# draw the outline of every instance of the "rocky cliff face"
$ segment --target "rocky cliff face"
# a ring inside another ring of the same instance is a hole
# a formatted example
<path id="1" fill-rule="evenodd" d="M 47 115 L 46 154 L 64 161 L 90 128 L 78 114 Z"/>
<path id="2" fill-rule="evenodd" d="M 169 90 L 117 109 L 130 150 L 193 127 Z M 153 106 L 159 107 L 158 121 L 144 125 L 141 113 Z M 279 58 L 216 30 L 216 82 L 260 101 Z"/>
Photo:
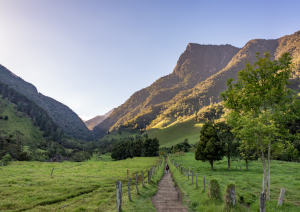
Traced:
<path id="1" fill-rule="evenodd" d="M 161 104 L 170 100 L 177 94 L 180 92 L 191 88 L 223 69 L 233 57 L 240 49 L 230 45 L 202 45 L 190 43 L 180 57 L 175 68 L 172 73 L 159 79 L 150 86 L 135 93 L 122 105 L 115 109 L 113 113 L 106 119 L 93 129 L 95 137 L 102 137 L 108 130 L 112 130 L 117 128 L 121 125 L 148 111 L 150 107 Z M 143 119 L 148 123 L 153 116 L 157 115 L 157 111 Z"/>

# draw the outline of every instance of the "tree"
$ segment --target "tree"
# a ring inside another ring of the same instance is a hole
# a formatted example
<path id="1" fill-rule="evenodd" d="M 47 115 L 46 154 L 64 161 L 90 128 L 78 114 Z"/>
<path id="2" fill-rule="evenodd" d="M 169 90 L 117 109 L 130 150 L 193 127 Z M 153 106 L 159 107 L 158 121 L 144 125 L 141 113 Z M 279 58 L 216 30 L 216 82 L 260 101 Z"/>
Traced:
<path id="1" fill-rule="evenodd" d="M 210 121 L 207 121 L 203 126 L 200 132 L 200 141 L 197 146 L 197 148 L 195 154 L 195 158 L 196 160 L 200 160 L 204 162 L 208 160 L 211 165 L 211 169 L 213 170 L 213 162 L 217 160 L 222 160 L 222 159 L 224 155 L 224 146 L 220 140 L 217 134 L 217 130 L 216 129 Z"/>
<path id="2" fill-rule="evenodd" d="M 257 155 L 257 149 L 253 146 L 246 145 L 248 144 L 244 142 L 238 147 L 238 150 L 242 158 L 245 160 L 246 164 L 246 170 L 248 170 L 249 161 L 256 160 L 257 160 L 258 156 Z"/>
<path id="3" fill-rule="evenodd" d="M 230 170 L 230 159 L 232 156 L 236 156 L 238 155 L 237 148 L 239 145 L 239 144 L 235 138 L 233 133 L 231 132 L 232 128 L 232 127 L 224 122 L 219 122 L 215 124 L 215 125 L 217 132 L 218 137 L 221 142 L 223 143 L 224 147 L 225 155 L 227 156 L 228 164 L 228 170 Z"/>
<path id="4" fill-rule="evenodd" d="M 296 101 L 292 91 L 287 88 L 288 81 L 291 76 L 293 66 L 291 62 L 292 59 L 288 52 L 284 54 L 277 60 L 271 60 L 270 52 L 266 52 L 263 59 L 257 52 L 257 61 L 252 65 L 248 62 L 245 69 L 238 72 L 238 78 L 236 84 L 232 84 L 233 78 L 227 80 L 228 89 L 221 93 L 224 103 L 225 108 L 232 110 L 227 114 L 227 120 L 230 125 L 234 127 L 233 131 L 236 135 L 247 146 L 256 148 L 260 151 L 260 155 L 264 169 L 263 186 L 263 190 L 267 195 L 267 200 L 270 200 L 270 173 L 271 151 L 271 147 L 274 142 L 280 141 L 280 137 L 286 136 L 288 132 L 280 123 L 285 121 L 290 117 L 285 114 L 292 103 Z M 266 166 L 266 158 L 268 163 Z"/>

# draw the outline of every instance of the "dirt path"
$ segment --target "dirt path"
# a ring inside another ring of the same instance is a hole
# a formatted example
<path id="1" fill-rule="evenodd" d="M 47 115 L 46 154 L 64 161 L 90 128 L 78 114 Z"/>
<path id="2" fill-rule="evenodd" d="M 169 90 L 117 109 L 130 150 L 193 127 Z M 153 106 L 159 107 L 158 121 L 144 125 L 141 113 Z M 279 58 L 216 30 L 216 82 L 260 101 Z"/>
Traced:
<path id="1" fill-rule="evenodd" d="M 158 190 L 154 197 L 152 198 L 152 202 L 155 208 L 158 212 L 188 212 L 187 208 L 182 204 L 182 196 L 178 188 L 174 186 L 171 176 L 170 172 L 167 174 L 166 170 L 164 170 L 164 175 L 158 184 Z M 165 165 L 165 167 L 167 163 L 167 159 Z"/>

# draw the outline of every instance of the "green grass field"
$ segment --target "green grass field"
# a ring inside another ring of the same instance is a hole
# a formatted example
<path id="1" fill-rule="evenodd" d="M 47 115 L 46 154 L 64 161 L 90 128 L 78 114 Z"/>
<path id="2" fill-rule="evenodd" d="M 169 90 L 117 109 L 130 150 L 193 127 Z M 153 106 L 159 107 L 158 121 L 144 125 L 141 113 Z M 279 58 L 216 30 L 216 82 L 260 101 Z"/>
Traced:
<path id="1" fill-rule="evenodd" d="M 115 211 L 116 205 L 116 181 L 123 181 L 123 207 L 124 211 L 153 211 L 153 206 L 151 202 L 151 197 L 156 193 L 157 187 L 157 183 L 161 178 L 163 174 L 163 165 L 155 174 L 150 184 L 146 183 L 146 187 L 142 189 L 141 182 L 141 171 L 146 172 L 145 179 L 147 179 L 147 171 L 153 165 L 157 164 L 161 159 L 157 157 L 128 159 L 120 161 L 112 161 L 109 155 L 101 155 L 102 158 L 94 157 L 91 161 L 78 163 L 72 162 L 53 163 L 37 162 L 10 162 L 9 166 L 0 167 L 0 211 L 56 211 L 62 209 L 65 211 Z M 127 168 L 130 172 L 131 182 L 132 203 L 128 201 L 127 192 Z M 140 195 L 137 195 L 134 183 L 135 177 L 135 173 L 139 174 L 139 182 Z M 53 176 L 51 173 L 54 167 Z"/>
<path id="2" fill-rule="evenodd" d="M 178 121 L 166 120 L 165 123 L 166 127 L 162 127 L 164 126 L 163 121 L 159 123 L 154 127 L 146 132 L 149 136 L 149 138 L 158 138 L 158 139 L 160 143 L 160 147 L 170 147 L 179 143 L 183 142 L 185 138 L 188 138 L 190 144 L 194 144 L 200 140 L 200 131 L 203 124 L 202 122 L 197 122 L 194 120 L 194 116 L 191 116 L 191 117 L 183 121 Z"/>
<path id="3" fill-rule="evenodd" d="M 140 135 L 139 131 L 134 132 L 122 131 L 122 132 L 120 135 L 117 131 L 113 131 L 113 132 L 109 134 L 104 136 L 104 137 L 99 140 L 101 141 L 105 140 L 118 139 L 122 139 L 128 137 L 139 135 Z"/>
<path id="4" fill-rule="evenodd" d="M 39 142 L 44 139 L 43 138 L 42 136 L 43 132 L 39 130 L 39 127 L 33 125 L 33 124 L 29 118 L 24 114 L 20 112 L 19 113 L 19 114 L 23 114 L 19 117 L 17 115 L 18 111 L 9 103 L 1 99 L 1 103 L 7 106 L 4 106 L 4 110 L 2 114 L 1 114 L 3 117 L 7 115 L 9 120 L 5 121 L 4 119 L 0 119 L 0 130 L 2 130 L 6 132 L 7 133 L 12 133 L 16 130 L 17 130 L 24 134 L 25 139 L 29 141 Z"/>
<path id="5" fill-rule="evenodd" d="M 207 193 L 208 189 L 207 188 L 209 180 L 213 178 L 219 181 L 223 198 L 226 185 L 232 182 L 236 185 L 236 197 L 238 200 L 238 205 L 231 211 L 259 211 L 259 196 L 262 190 L 263 167 L 261 161 L 254 161 L 250 163 L 249 169 L 247 172 L 246 170 L 244 161 L 232 161 L 230 172 L 227 168 L 227 160 L 224 160 L 214 163 L 215 170 L 212 171 L 209 163 L 194 160 L 195 155 L 192 151 L 183 156 L 182 159 L 182 166 L 186 168 L 190 167 L 193 172 L 198 174 L 198 188 L 196 188 L 194 177 L 194 184 L 192 184 L 191 175 L 189 180 L 170 163 L 169 164 L 174 178 L 177 182 L 180 189 L 185 197 L 186 203 L 191 211 L 208 211 L 215 212 L 224 211 L 224 202 L 215 202 L 210 200 Z M 285 162 L 277 161 L 273 160 L 271 164 L 271 201 L 266 206 L 266 211 L 288 211 L 293 212 L 300 211 L 300 164 L 298 163 Z M 284 203 L 282 207 L 277 207 L 277 203 L 281 187 L 286 189 L 284 200 Z M 171 155 L 170 158 L 177 163 L 181 165 L 181 158 Z M 203 193 L 203 175 L 206 179 L 206 191 Z M 240 201 L 243 197 L 244 202 Z"/>

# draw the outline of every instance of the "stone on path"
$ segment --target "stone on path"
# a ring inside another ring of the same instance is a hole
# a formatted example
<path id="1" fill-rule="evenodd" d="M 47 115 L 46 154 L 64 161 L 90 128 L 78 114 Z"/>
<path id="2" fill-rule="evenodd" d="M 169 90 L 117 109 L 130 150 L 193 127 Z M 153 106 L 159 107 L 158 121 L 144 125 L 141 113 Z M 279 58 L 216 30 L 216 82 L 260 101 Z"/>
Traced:
<path id="1" fill-rule="evenodd" d="M 164 168 L 164 175 L 158 184 L 158 190 L 157 192 L 152 199 L 152 202 L 155 208 L 158 212 L 188 212 L 188 211 L 187 207 L 183 206 L 182 201 L 180 198 L 180 195 L 178 191 L 174 185 L 171 177 L 171 173 L 167 174 L 166 170 Z M 167 160 L 166 163 L 167 165 Z"/>

